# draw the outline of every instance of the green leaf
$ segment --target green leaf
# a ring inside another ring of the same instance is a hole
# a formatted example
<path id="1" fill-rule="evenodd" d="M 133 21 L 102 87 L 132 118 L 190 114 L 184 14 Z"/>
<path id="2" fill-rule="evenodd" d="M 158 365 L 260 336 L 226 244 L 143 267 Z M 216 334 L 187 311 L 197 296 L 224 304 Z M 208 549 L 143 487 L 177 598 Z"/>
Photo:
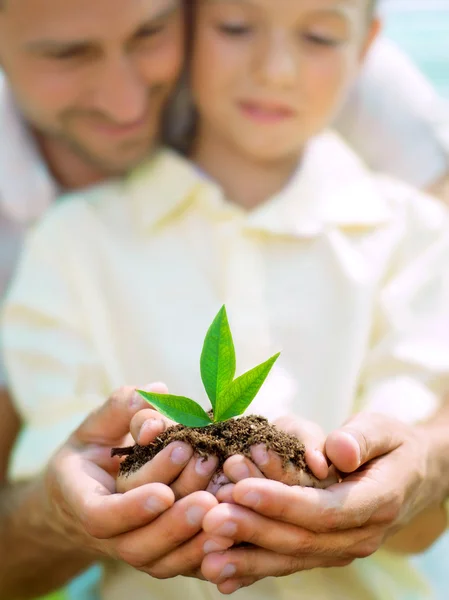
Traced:
<path id="1" fill-rule="evenodd" d="M 210 418 L 200 405 L 188 398 L 165 394 L 161 394 L 136 390 L 142 396 L 162 414 L 172 420 L 188 427 L 204 427 L 212 423 Z"/>
<path id="2" fill-rule="evenodd" d="M 235 373 L 236 362 L 234 345 L 228 321 L 225 306 L 223 306 L 215 318 L 206 335 L 201 355 L 200 364 L 202 381 L 215 413 L 217 400 L 222 390 L 226 388 L 232 381 Z"/>
<path id="3" fill-rule="evenodd" d="M 280 352 L 263 363 L 245 373 L 229 384 L 219 395 L 215 414 L 214 414 L 216 422 L 228 420 L 235 416 L 241 415 L 252 402 L 265 380 L 280 354 Z"/>

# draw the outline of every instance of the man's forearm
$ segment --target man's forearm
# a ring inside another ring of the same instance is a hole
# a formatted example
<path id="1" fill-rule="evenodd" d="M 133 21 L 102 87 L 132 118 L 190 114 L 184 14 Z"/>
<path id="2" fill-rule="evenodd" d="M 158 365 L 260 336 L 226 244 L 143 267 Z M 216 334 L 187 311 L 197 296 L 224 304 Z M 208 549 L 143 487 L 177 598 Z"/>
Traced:
<path id="1" fill-rule="evenodd" d="M 423 429 L 428 440 L 429 448 L 429 458 L 428 462 L 429 476 L 436 486 L 438 495 L 437 500 L 442 501 L 449 498 L 449 397 L 447 397 L 443 406 L 428 422 L 421 426 Z"/>
<path id="2" fill-rule="evenodd" d="M 51 509 L 47 503 L 43 486 L 39 479 L 33 481 L 14 484 L 5 484 L 0 487 L 0 599 L 5 600 L 17 600 L 33 598 L 59 588 L 94 561 L 94 555 L 87 552 L 77 547 L 75 542 L 69 540 L 70 536 L 65 535 L 55 524 L 56 515 L 51 516 Z"/>

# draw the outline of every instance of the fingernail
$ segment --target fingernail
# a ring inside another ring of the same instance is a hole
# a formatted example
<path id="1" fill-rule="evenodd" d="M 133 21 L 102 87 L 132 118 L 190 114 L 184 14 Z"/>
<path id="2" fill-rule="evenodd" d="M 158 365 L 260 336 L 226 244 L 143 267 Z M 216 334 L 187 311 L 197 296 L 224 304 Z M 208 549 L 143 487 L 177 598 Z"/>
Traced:
<path id="1" fill-rule="evenodd" d="M 152 441 L 155 436 L 165 431 L 165 423 L 160 419 L 151 419 L 144 422 L 142 426 L 138 435 L 137 443 L 141 445 L 145 445 Z"/>
<path id="2" fill-rule="evenodd" d="M 217 458 L 212 456 L 213 457 L 207 457 L 207 459 L 201 458 L 203 457 L 198 458 L 195 464 L 195 470 L 198 475 L 203 476 L 209 476 L 213 473 L 216 468 L 218 463 Z"/>
<path id="3" fill-rule="evenodd" d="M 343 434 L 342 435 L 346 436 L 349 441 L 350 441 L 351 445 L 354 444 L 354 446 L 356 457 L 357 464 L 360 465 L 361 463 L 361 453 L 360 444 L 356 437 L 350 433 L 345 431 L 341 433 Z"/>
<path id="4" fill-rule="evenodd" d="M 260 466 L 264 466 L 268 464 L 269 460 L 269 458 L 268 453 L 264 445 L 260 445 L 258 446 L 254 446 L 251 450 L 251 454 L 254 461 L 254 462 Z"/>
<path id="5" fill-rule="evenodd" d="M 145 401 L 141 395 L 136 391 L 135 390 L 132 394 L 130 401 L 130 408 L 133 410 L 144 406 L 145 405 Z"/>
<path id="6" fill-rule="evenodd" d="M 241 463 L 234 465 L 228 469 L 232 480 L 239 481 L 250 477 L 250 473 L 249 469 L 245 463 Z"/>
<path id="7" fill-rule="evenodd" d="M 219 535 L 225 537 L 231 537 L 235 535 L 237 531 L 237 524 L 230 521 L 227 522 L 223 523 L 219 528 L 214 531 L 214 535 Z"/>
<path id="8" fill-rule="evenodd" d="M 208 554 L 216 552 L 223 552 L 223 551 L 228 549 L 229 545 L 220 544 L 217 542 L 213 540 L 209 540 L 204 543 L 203 550 L 204 554 Z"/>
<path id="9" fill-rule="evenodd" d="M 231 564 L 227 564 L 223 569 L 220 574 L 220 578 L 222 579 L 226 579 L 230 578 L 234 576 L 236 572 L 236 568 L 235 566 Z"/>
<path id="10" fill-rule="evenodd" d="M 196 527 L 201 526 L 203 520 L 206 513 L 206 510 L 201 507 L 197 506 L 190 506 L 186 511 L 186 520 L 189 525 Z"/>
<path id="11" fill-rule="evenodd" d="M 242 499 L 242 503 L 246 506 L 250 507 L 255 508 L 260 504 L 261 499 L 260 495 L 256 492 L 252 491 L 249 491 Z"/>
<path id="12" fill-rule="evenodd" d="M 145 505 L 146 510 L 150 513 L 155 514 L 160 514 L 165 511 L 167 507 L 159 498 L 152 496 L 146 500 Z"/>
<path id="13" fill-rule="evenodd" d="M 176 446 L 171 453 L 170 458 L 173 464 L 178 465 L 182 465 L 188 462 L 189 458 L 190 460 L 191 452 L 186 447 L 182 446 Z"/>

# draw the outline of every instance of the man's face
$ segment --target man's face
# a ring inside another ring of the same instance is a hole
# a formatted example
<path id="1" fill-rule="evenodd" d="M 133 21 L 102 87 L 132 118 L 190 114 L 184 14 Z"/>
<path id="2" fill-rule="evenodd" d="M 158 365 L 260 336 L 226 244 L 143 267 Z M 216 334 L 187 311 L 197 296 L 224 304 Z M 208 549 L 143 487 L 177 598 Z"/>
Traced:
<path id="1" fill-rule="evenodd" d="M 136 164 L 146 155 L 157 137 L 163 108 L 179 75 L 184 49 L 183 37 L 184 27 L 180 0 L 4 0 L 4 6 L 0 13 L 0 64 L 7 76 L 18 104 L 25 118 L 38 133 L 61 140 L 87 162 L 110 173 L 119 174 Z"/>

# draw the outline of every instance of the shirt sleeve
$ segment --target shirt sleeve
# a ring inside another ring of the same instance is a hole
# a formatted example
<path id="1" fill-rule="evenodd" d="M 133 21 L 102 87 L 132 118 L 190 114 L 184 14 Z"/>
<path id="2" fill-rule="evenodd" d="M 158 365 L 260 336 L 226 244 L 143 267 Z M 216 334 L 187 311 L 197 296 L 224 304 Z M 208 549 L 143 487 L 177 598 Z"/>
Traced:
<path id="1" fill-rule="evenodd" d="M 365 409 L 389 415 L 410 423 L 422 421 L 431 416 L 438 408 L 449 387 L 449 230 L 448 215 L 443 206 L 424 195 L 415 193 L 414 198 L 407 210 L 408 214 L 404 228 L 404 242 L 396 257 L 394 268 L 380 290 L 378 306 L 374 318 L 371 348 L 367 355 L 362 381 L 359 409 Z"/>
<path id="2" fill-rule="evenodd" d="M 427 188 L 442 178 L 449 169 L 449 103 L 439 96 L 431 84 L 402 50 L 386 38 L 381 38 L 373 44 L 353 89 L 335 124 L 338 131 L 372 169 L 387 173 L 419 188 Z"/>
<path id="3" fill-rule="evenodd" d="M 53 215 L 44 219 L 28 237 L 15 278 L 4 303 L 1 318 L 1 332 L 4 357 L 12 397 L 25 425 L 12 459 L 12 476 L 16 478 L 31 476 L 44 467 L 50 456 L 66 439 L 91 410 L 103 402 L 110 392 L 104 367 L 100 363 L 92 342 L 85 332 L 90 316 L 82 294 L 76 292 L 82 284 L 82 270 L 76 259 L 76 249 L 70 246 L 72 238 Z"/>

